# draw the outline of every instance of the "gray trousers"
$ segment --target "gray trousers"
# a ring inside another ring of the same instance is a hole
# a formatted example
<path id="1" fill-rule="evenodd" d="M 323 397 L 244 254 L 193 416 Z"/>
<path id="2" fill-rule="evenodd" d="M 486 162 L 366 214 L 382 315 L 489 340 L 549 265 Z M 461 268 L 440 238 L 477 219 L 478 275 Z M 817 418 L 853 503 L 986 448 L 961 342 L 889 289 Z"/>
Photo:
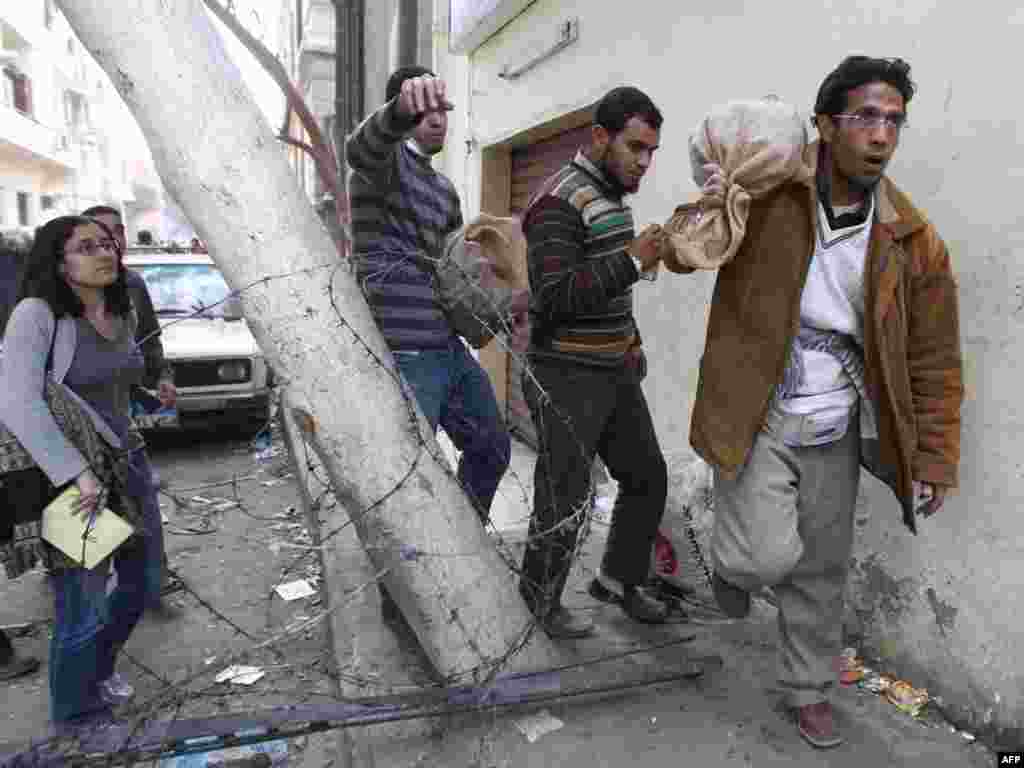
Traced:
<path id="1" fill-rule="evenodd" d="M 854 417 L 845 436 L 837 441 L 817 447 L 789 447 L 778 435 L 800 428 L 800 417 L 785 417 L 773 412 L 757 438 L 746 463 L 734 480 L 726 479 L 716 472 L 714 484 L 715 514 L 711 551 L 714 569 L 723 579 L 750 592 L 770 585 L 778 599 L 779 653 L 779 680 L 791 707 L 823 702 L 838 678 L 836 660 L 841 650 L 842 601 L 853 540 L 853 515 L 858 492 L 860 457 L 859 421 Z"/>

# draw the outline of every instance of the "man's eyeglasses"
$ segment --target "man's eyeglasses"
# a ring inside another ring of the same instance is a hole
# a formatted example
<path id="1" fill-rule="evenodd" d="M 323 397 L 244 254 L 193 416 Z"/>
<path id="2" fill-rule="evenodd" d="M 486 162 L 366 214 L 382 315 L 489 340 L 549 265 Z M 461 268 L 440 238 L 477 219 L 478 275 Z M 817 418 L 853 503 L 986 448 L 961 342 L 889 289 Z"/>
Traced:
<path id="1" fill-rule="evenodd" d="M 81 240 L 77 248 L 65 251 L 65 255 L 76 253 L 80 253 L 90 257 L 96 254 L 102 249 L 118 255 L 119 250 L 116 242 L 109 239 L 94 241 L 90 239 Z"/>
<path id="2" fill-rule="evenodd" d="M 835 119 L 844 120 L 854 127 L 863 130 L 869 130 L 884 126 L 888 130 L 898 133 L 906 126 L 907 118 L 905 114 L 895 114 L 889 115 L 878 113 L 854 113 L 850 114 L 840 113 L 831 116 Z"/>

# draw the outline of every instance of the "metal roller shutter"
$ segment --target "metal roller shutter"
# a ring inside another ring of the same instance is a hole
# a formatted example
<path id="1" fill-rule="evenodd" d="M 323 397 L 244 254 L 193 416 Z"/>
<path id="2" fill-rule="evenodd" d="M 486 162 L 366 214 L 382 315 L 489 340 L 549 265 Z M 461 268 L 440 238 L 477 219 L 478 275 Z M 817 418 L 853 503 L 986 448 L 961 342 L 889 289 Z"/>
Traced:
<path id="1" fill-rule="evenodd" d="M 585 125 L 556 135 L 550 138 L 513 151 L 511 155 L 511 193 L 510 210 L 512 215 L 521 216 L 531 198 L 546 179 L 570 161 L 578 149 L 590 143 L 590 125 Z M 523 367 L 522 363 L 529 340 L 529 329 L 528 324 L 509 341 L 513 353 L 507 357 L 507 369 L 508 395 L 506 407 L 506 419 L 511 433 L 536 449 L 537 439 L 531 415 L 524 399 L 521 381 Z"/>

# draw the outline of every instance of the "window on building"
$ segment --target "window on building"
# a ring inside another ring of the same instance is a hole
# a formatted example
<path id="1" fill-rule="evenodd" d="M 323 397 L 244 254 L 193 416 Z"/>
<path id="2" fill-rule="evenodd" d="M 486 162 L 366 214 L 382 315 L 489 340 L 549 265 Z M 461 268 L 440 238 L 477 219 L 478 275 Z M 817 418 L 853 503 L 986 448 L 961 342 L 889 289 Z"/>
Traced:
<path id="1" fill-rule="evenodd" d="M 73 55 L 75 50 L 74 45 L 74 38 L 69 37 L 67 41 L 67 52 L 69 55 Z"/>
<path id="2" fill-rule="evenodd" d="M 6 67 L 0 71 L 0 95 L 1 103 L 5 106 L 10 107 L 14 107 L 14 87 L 13 76 L 8 71 Z"/>
<path id="3" fill-rule="evenodd" d="M 17 192 L 18 225 L 24 227 L 30 226 L 30 197 L 29 193 L 23 192 Z"/>
<path id="4" fill-rule="evenodd" d="M 30 78 L 13 67 L 6 67 L 3 71 L 3 84 L 4 100 L 6 104 L 29 116 L 33 115 Z"/>
<path id="5" fill-rule="evenodd" d="M 51 29 L 54 21 L 54 11 L 53 0 L 45 0 L 44 5 L 44 24 L 47 29 Z"/>
<path id="6" fill-rule="evenodd" d="M 89 123 L 89 118 L 88 101 L 80 94 L 74 91 L 68 90 L 64 90 L 64 105 L 65 123 L 70 127 L 78 129 L 87 127 Z"/>
<path id="7" fill-rule="evenodd" d="M 55 206 L 55 197 L 52 195 L 40 195 L 40 207 L 42 211 L 48 211 L 52 210 Z"/>

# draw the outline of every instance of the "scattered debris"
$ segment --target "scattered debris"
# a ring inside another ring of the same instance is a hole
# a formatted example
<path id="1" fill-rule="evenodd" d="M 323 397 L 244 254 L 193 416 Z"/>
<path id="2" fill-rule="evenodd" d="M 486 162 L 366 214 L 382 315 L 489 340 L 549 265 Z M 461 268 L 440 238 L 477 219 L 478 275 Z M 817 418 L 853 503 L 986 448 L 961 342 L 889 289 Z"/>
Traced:
<path id="1" fill-rule="evenodd" d="M 926 690 L 913 687 L 910 683 L 898 679 L 890 685 L 884 695 L 897 708 L 913 717 L 917 717 L 929 700 L 929 696 Z"/>
<path id="2" fill-rule="evenodd" d="M 852 648 L 846 648 L 840 656 L 839 663 L 840 682 L 845 685 L 856 683 L 863 679 L 865 675 L 865 668 L 862 660 L 857 657 L 856 649 Z"/>
<path id="3" fill-rule="evenodd" d="M 561 729 L 564 725 L 563 721 L 552 716 L 547 708 L 536 713 L 520 718 L 514 721 L 517 728 L 526 738 L 529 743 L 533 743 L 546 734 Z"/>
<path id="4" fill-rule="evenodd" d="M 281 453 L 280 447 L 273 445 L 271 439 L 270 433 L 265 431 L 258 434 L 252 442 L 254 453 L 254 457 L 257 463 L 265 464 L 268 463 Z"/>
<path id="5" fill-rule="evenodd" d="M 299 579 L 294 581 L 277 585 L 274 589 L 280 597 L 288 602 L 312 596 L 316 594 L 315 588 L 305 579 Z"/>
<path id="6" fill-rule="evenodd" d="M 864 665 L 855 648 L 846 648 L 839 657 L 839 676 L 841 683 L 849 685 L 856 683 L 860 689 L 882 696 L 904 713 L 917 718 L 930 700 L 928 690 L 916 688 L 909 683 L 886 674 L 882 674 Z"/>
<path id="7" fill-rule="evenodd" d="M 240 685 L 251 685 L 266 675 L 262 668 L 243 665 L 231 665 L 216 676 L 214 680 L 218 683 L 228 682 Z"/>
<path id="8" fill-rule="evenodd" d="M 276 739 L 271 741 L 240 747 L 235 747 L 205 752 L 194 752 L 177 756 L 160 758 L 159 768 L 244 768 L 263 768 L 267 766 L 274 768 L 282 768 L 288 765 L 289 749 L 287 739 Z"/>

